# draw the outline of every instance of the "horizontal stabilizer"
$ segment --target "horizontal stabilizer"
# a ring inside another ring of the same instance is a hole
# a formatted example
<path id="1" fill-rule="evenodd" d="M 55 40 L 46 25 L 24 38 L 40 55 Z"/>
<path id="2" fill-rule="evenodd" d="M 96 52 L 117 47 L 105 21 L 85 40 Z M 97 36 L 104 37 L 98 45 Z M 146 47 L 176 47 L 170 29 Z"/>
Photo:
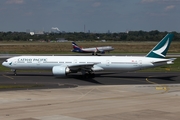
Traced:
<path id="1" fill-rule="evenodd" d="M 173 64 L 174 60 L 178 58 L 170 58 L 168 62 L 166 63 L 169 64 Z"/>
<path id="2" fill-rule="evenodd" d="M 176 58 L 172 58 L 168 59 L 164 59 L 160 61 L 156 61 L 151 63 L 154 64 L 160 64 L 163 63 L 161 64 L 165 63 L 169 64 L 173 64 L 173 63 Z"/>

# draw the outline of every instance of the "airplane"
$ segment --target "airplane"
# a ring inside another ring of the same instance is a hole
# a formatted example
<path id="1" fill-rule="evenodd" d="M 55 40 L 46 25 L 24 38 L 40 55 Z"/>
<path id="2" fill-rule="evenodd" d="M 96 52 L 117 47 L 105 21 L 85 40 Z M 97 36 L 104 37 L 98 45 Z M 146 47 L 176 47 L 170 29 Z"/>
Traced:
<path id="1" fill-rule="evenodd" d="M 100 53 L 103 54 L 107 51 L 108 52 L 113 50 L 115 49 L 111 46 L 96 47 L 90 48 L 82 48 L 78 46 L 75 42 L 72 42 L 73 49 L 72 52 L 85 53 L 92 53 L 92 55 L 99 55 L 96 53 Z"/>
<path id="2" fill-rule="evenodd" d="M 41 70 L 47 69 L 52 70 L 53 75 L 56 76 L 61 77 L 66 76 L 71 73 L 74 73 L 81 72 L 83 76 L 91 77 L 94 76 L 94 72 L 101 71 L 107 71 L 124 72 L 135 71 L 148 68 L 151 68 L 163 65 L 169 64 L 173 64 L 173 63 L 176 58 L 165 58 L 166 54 L 168 50 L 173 37 L 173 34 L 169 33 L 145 56 L 16 56 L 8 59 L 1 64 L 4 66 L 10 68 L 14 71 L 14 75 L 17 75 L 16 70 L 21 69 L 43 69 Z"/>

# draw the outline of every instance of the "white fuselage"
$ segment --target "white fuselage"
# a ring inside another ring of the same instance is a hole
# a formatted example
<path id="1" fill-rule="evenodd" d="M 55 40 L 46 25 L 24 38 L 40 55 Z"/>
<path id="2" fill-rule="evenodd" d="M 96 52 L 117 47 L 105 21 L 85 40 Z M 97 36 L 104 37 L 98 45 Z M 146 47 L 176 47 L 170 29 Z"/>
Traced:
<path id="1" fill-rule="evenodd" d="M 140 57 L 112 56 L 17 56 L 19 57 L 15 57 L 7 59 L 7 61 L 3 62 L 2 65 L 8 67 L 12 69 L 51 69 L 55 66 L 64 66 L 83 65 L 94 64 L 94 66 L 98 68 L 103 68 L 100 70 L 106 70 L 125 71 L 131 71 L 143 69 L 157 66 L 167 64 L 167 62 L 162 62 L 155 64 L 152 63 L 155 62 L 166 60 L 166 59 L 153 58 L 145 57 Z"/>
<path id="2" fill-rule="evenodd" d="M 102 47 L 87 48 L 82 48 L 82 51 L 85 52 L 92 52 L 90 53 L 95 52 L 99 52 L 97 53 L 102 52 L 110 51 L 114 50 L 114 48 L 110 46 L 104 46 Z"/>

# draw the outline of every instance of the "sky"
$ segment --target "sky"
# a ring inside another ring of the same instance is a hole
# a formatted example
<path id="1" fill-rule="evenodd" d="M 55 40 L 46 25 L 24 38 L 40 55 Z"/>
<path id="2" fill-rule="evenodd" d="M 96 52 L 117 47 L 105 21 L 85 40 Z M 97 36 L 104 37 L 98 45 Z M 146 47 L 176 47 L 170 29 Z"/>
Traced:
<path id="1" fill-rule="evenodd" d="M 5 32 L 10 31 L 24 32 L 28 30 L 33 31 L 51 31 L 53 27 L 57 27 L 60 31 L 73 32 L 86 32 L 90 30 L 90 32 L 99 32 L 101 33 L 109 31 L 114 32 L 139 31 L 139 30 L 148 31 L 154 30 L 171 32 L 172 31 L 180 32 L 180 0 L 0 0 L 0 31 Z"/>

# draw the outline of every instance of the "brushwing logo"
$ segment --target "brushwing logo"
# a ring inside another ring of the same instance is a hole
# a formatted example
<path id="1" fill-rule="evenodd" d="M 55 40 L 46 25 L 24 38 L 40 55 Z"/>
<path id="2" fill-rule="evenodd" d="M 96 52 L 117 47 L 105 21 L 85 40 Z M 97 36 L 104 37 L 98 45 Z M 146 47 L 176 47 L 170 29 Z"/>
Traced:
<path id="1" fill-rule="evenodd" d="M 11 63 L 8 64 L 11 65 L 12 65 L 12 61 Z"/>
<path id="2" fill-rule="evenodd" d="M 166 56 L 162 54 L 166 49 L 168 45 L 169 41 L 169 37 L 167 41 L 164 45 L 164 46 L 157 50 L 154 50 L 153 52 L 158 55 L 164 57 Z"/>

